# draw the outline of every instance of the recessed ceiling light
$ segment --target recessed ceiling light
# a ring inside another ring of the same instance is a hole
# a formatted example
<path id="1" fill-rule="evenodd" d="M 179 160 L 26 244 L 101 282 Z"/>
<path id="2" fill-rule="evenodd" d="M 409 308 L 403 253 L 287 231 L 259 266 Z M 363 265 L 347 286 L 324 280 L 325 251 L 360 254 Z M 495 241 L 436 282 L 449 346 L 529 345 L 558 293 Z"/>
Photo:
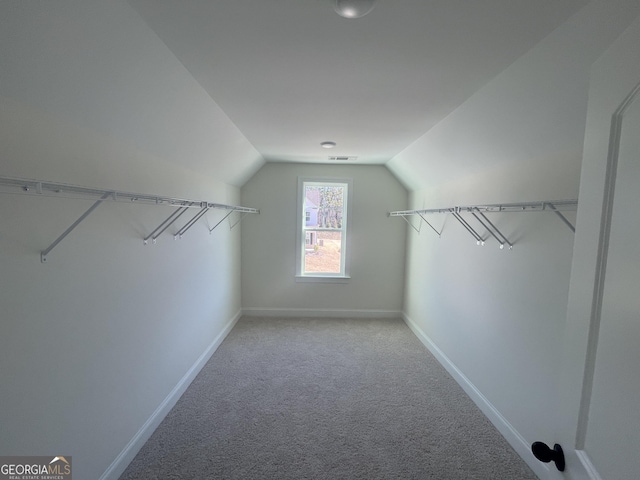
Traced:
<path id="1" fill-rule="evenodd" d="M 328 149 L 333 148 L 336 146 L 336 143 L 331 141 L 325 141 L 320 144 L 323 148 L 324 148 Z"/>
<path id="2" fill-rule="evenodd" d="M 373 9 L 375 0 L 335 0 L 334 10 L 340 15 L 345 18 L 360 18 L 367 14 Z"/>

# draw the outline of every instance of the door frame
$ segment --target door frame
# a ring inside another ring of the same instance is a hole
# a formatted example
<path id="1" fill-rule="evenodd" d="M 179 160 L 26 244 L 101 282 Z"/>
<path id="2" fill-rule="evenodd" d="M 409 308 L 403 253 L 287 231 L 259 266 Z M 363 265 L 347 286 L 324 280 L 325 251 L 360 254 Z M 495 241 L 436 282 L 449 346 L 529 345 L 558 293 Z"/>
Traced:
<path id="1" fill-rule="evenodd" d="M 563 476 L 558 472 L 551 472 L 550 478 L 602 480 L 584 449 L 597 352 L 607 259 L 622 129 L 625 114 L 634 101 L 640 101 L 640 55 L 636 47 L 640 42 L 640 19 L 636 21 L 620 36 L 592 68 L 578 210 L 565 333 L 563 340 L 563 354 L 559 388 L 558 437 L 567 457 L 567 470 Z"/>

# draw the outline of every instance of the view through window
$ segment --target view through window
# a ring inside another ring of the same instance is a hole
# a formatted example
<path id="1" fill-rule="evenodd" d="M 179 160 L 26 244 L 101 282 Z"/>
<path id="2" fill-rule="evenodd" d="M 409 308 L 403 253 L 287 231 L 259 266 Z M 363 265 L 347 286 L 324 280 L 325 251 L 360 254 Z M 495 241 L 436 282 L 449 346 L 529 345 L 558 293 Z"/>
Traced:
<path id="1" fill-rule="evenodd" d="M 304 240 L 301 275 L 322 276 L 345 276 L 345 271 L 347 206 L 348 190 L 348 183 L 330 182 L 318 182 L 304 181 L 303 186 L 303 217 L 302 236 Z"/>

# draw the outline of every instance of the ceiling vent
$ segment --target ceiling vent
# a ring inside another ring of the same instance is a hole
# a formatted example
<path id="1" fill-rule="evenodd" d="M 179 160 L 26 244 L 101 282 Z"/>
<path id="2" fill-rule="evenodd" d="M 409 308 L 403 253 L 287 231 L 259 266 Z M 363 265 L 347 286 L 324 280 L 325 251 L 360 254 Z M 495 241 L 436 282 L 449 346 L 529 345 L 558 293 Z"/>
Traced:
<path id="1" fill-rule="evenodd" d="M 358 157 L 356 156 L 329 156 L 328 159 L 330 161 L 353 161 L 357 160 Z"/>

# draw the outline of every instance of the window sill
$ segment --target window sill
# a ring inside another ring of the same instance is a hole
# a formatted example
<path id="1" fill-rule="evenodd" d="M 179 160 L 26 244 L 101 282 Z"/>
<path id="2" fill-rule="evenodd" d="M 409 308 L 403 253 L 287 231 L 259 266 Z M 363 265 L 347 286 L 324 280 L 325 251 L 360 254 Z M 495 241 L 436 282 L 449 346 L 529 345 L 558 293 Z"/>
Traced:
<path id="1" fill-rule="evenodd" d="M 326 283 L 341 284 L 345 284 L 349 283 L 351 276 L 322 276 L 300 275 L 296 275 L 295 278 L 296 283 Z"/>

